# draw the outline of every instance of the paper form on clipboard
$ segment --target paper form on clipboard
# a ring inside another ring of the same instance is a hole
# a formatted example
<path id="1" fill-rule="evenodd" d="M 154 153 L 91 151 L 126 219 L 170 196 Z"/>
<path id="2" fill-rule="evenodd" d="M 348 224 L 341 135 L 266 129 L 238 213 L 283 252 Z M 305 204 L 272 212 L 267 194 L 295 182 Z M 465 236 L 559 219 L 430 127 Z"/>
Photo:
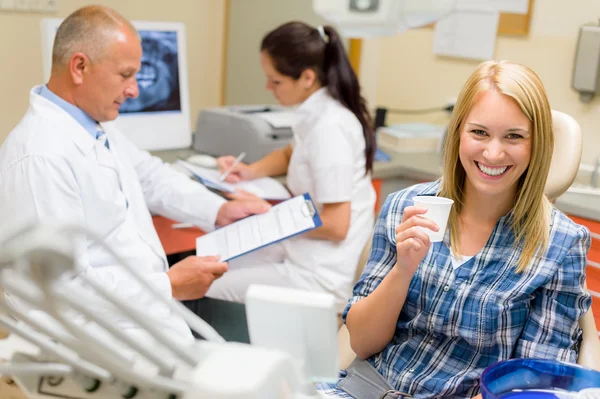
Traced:
<path id="1" fill-rule="evenodd" d="M 266 213 L 248 217 L 197 238 L 196 243 L 196 256 L 209 256 L 220 255 L 222 261 L 228 261 L 242 255 L 321 226 L 322 222 L 310 195 L 307 193 L 276 204 Z"/>

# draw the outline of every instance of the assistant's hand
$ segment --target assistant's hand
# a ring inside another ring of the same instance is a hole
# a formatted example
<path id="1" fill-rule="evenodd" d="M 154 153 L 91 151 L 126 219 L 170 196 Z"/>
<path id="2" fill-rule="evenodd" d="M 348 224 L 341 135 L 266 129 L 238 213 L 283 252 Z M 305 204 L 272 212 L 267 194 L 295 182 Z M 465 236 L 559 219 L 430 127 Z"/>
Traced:
<path id="1" fill-rule="evenodd" d="M 231 183 L 236 183 L 245 180 L 250 180 L 256 178 L 254 170 L 248 165 L 244 163 L 240 163 L 233 168 L 225 179 L 226 182 Z M 217 159 L 217 164 L 219 168 L 219 171 L 221 174 L 230 168 L 234 163 L 236 158 L 232 156 L 222 156 Z"/>
<path id="2" fill-rule="evenodd" d="M 220 262 L 219 257 L 211 256 L 200 257 L 196 256 L 190 256 L 173 265 L 167 273 L 171 283 L 173 297 L 178 300 L 191 300 L 201 298 L 205 295 L 213 281 L 222 276 L 228 270 L 228 264 L 225 262 Z"/>
<path id="3" fill-rule="evenodd" d="M 224 226 L 236 221 L 255 214 L 259 214 L 267 212 L 272 207 L 267 201 L 260 199 L 237 199 L 235 200 L 229 201 L 223 204 L 219 210 L 217 216 L 215 223 L 216 226 Z"/>
<path id="4" fill-rule="evenodd" d="M 417 226 L 428 228 L 434 231 L 438 231 L 440 229 L 434 221 L 419 216 L 427 212 L 427 208 L 409 206 L 404 209 L 402 221 L 396 228 L 396 238 L 397 260 L 395 267 L 399 269 L 406 275 L 412 277 L 419 265 L 423 260 L 431 245 L 428 235 Z"/>

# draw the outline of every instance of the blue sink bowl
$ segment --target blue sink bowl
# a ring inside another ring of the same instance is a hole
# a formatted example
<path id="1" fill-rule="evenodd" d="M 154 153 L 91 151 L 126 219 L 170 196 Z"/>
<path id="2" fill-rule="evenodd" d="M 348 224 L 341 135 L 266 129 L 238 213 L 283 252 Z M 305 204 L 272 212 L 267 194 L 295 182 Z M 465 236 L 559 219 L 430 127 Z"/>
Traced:
<path id="1" fill-rule="evenodd" d="M 589 369 L 573 364 L 547 360 L 533 359 L 512 359 L 493 364 L 484 370 L 481 377 L 481 391 L 483 399 L 556 399 L 569 392 L 578 392 L 583 389 L 590 388 L 600 388 L 600 372 Z"/>

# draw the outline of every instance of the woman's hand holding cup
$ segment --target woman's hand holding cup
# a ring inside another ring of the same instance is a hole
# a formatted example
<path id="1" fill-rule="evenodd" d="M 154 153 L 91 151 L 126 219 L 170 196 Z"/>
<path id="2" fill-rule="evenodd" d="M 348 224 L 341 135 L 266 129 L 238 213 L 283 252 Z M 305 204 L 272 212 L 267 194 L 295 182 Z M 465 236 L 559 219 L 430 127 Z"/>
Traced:
<path id="1" fill-rule="evenodd" d="M 397 261 L 395 267 L 400 269 L 407 275 L 412 277 L 419 265 L 423 260 L 431 245 L 430 239 L 428 235 L 422 228 L 426 228 L 437 232 L 439 229 L 438 225 L 433 221 L 420 216 L 427 212 L 427 208 L 413 206 L 409 206 L 404 209 L 402 221 L 396 228 L 396 239 Z"/>

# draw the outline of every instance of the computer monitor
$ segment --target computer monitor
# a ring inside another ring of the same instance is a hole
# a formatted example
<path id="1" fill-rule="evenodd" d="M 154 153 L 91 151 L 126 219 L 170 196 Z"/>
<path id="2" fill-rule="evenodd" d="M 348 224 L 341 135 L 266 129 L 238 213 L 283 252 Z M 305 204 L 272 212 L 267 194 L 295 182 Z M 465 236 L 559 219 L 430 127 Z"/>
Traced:
<path id="1" fill-rule="evenodd" d="M 191 147 L 191 137 L 185 26 L 180 22 L 165 22 L 131 21 L 141 36 L 143 52 L 141 70 L 137 75 L 139 95 L 136 99 L 128 99 L 122 105 L 116 122 L 121 132 L 140 148 L 148 150 L 160 150 Z M 44 77 L 46 82 L 50 76 L 53 44 L 56 31 L 62 19 L 42 19 L 42 50 Z"/>

